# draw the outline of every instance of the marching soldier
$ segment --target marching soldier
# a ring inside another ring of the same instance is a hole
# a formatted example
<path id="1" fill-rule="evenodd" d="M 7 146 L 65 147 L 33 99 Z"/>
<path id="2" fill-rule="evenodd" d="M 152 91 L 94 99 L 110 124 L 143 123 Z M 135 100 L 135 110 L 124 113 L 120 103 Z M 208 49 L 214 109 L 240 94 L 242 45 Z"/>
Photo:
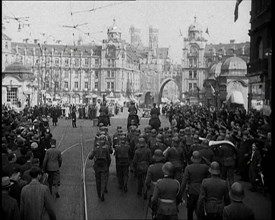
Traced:
<path id="1" fill-rule="evenodd" d="M 177 137 L 173 137 L 172 140 L 172 144 L 170 148 L 166 148 L 168 149 L 164 151 L 165 161 L 169 161 L 173 164 L 174 168 L 175 179 L 177 179 L 180 183 L 182 180 L 182 176 L 184 167 L 183 166 L 186 160 L 184 152 L 182 147 L 179 146 L 179 138 Z"/>
<path id="2" fill-rule="evenodd" d="M 89 159 L 91 159 L 95 158 L 94 167 L 95 172 L 96 184 L 98 196 L 101 200 L 102 201 L 104 201 L 104 192 L 106 188 L 108 177 L 108 172 L 111 161 L 110 153 L 108 145 L 106 143 L 106 137 L 102 134 L 98 139 L 98 145 L 95 145 L 95 146 L 91 153 L 89 157 Z"/>
<path id="3" fill-rule="evenodd" d="M 187 219 L 189 220 L 193 220 L 193 212 L 195 211 L 198 198 L 199 198 L 201 184 L 204 178 L 208 177 L 209 175 L 208 168 L 209 168 L 206 164 L 201 164 L 202 159 L 200 154 L 198 151 L 194 151 L 191 158 L 192 164 L 188 165 L 185 169 L 183 178 L 181 186 L 181 193 L 182 195 L 186 189 L 187 205 Z"/>
<path id="4" fill-rule="evenodd" d="M 138 195 L 142 195 L 142 190 L 144 183 L 148 167 L 151 162 L 151 152 L 149 148 L 145 147 L 146 145 L 145 139 L 143 138 L 139 138 L 139 142 L 138 143 L 139 147 L 135 152 L 133 160 L 133 165 L 136 171 L 138 180 L 138 189 L 137 193 Z"/>
<path id="5" fill-rule="evenodd" d="M 174 167 L 172 163 L 170 162 L 166 162 L 162 167 L 163 172 L 164 174 L 164 178 L 157 181 L 157 182 L 154 189 L 153 195 L 151 200 L 152 204 L 152 208 L 153 212 L 157 213 L 156 215 L 156 219 L 161 220 L 167 220 L 171 219 L 175 220 L 178 219 L 178 204 L 179 204 L 181 200 L 180 195 L 180 183 L 176 180 L 173 178 L 174 172 Z"/>
<path id="6" fill-rule="evenodd" d="M 215 161 L 211 163 L 209 170 L 211 177 L 207 178 L 202 181 L 201 189 L 198 201 L 198 212 L 197 214 L 199 218 L 203 217 L 204 219 L 209 220 L 222 220 L 223 209 L 226 204 L 227 206 L 230 202 L 227 182 L 219 177 L 220 173 L 220 167 L 218 162 Z"/>
<path id="7" fill-rule="evenodd" d="M 229 196 L 231 200 L 231 204 L 227 206 L 224 207 L 223 212 L 223 220 L 254 220 L 255 218 L 253 211 L 243 203 L 243 198 L 244 200 L 245 195 L 243 187 L 240 183 L 236 182 L 232 184 L 231 189 L 229 193 Z"/>
<path id="8" fill-rule="evenodd" d="M 166 145 L 162 142 L 162 135 L 160 134 L 159 133 L 156 137 L 156 142 L 154 146 L 152 146 L 151 151 L 154 152 L 156 151 L 154 150 L 160 149 L 163 153 L 166 149 Z"/>
<path id="9" fill-rule="evenodd" d="M 113 146 L 115 153 L 116 168 L 116 172 L 118 170 L 117 163 L 118 165 L 117 161 L 117 157 L 116 150 L 118 146 L 119 142 L 120 136 L 121 135 L 123 131 L 121 127 L 122 126 L 118 126 L 117 128 L 117 132 L 113 135 Z M 118 172 L 117 175 L 118 177 Z"/>
<path id="10" fill-rule="evenodd" d="M 148 205 L 151 209 L 152 208 L 151 203 L 151 198 L 153 194 L 154 190 L 154 188 L 158 180 L 163 178 L 164 176 L 164 174 L 162 170 L 162 167 L 164 163 L 164 159 L 162 151 L 159 149 L 155 150 L 152 160 L 153 158 L 153 164 L 150 165 L 147 171 L 145 182 L 146 192 L 145 190 L 144 198 L 147 199 L 147 195 L 149 195 L 149 201 Z M 152 212 L 152 217 L 155 218 L 153 217 L 157 214 Z"/>
<path id="11" fill-rule="evenodd" d="M 125 135 L 121 135 L 120 140 L 116 149 L 117 165 L 117 173 L 119 184 L 119 189 L 121 189 L 125 192 L 129 191 L 128 190 L 127 185 L 129 173 L 129 169 L 130 161 L 129 163 L 130 149 L 128 142 L 127 144 L 126 133 Z"/>

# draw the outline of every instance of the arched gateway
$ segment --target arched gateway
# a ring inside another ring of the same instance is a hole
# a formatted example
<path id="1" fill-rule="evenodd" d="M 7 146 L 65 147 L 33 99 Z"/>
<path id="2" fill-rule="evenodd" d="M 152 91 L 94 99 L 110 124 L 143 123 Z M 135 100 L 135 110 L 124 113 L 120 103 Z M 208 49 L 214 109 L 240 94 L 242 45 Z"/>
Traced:
<path id="1" fill-rule="evenodd" d="M 161 102 L 161 100 L 163 93 L 164 88 L 167 84 L 168 83 L 172 81 L 177 85 L 179 93 L 179 97 L 176 97 L 180 100 L 181 100 L 182 90 L 182 83 L 181 83 L 182 81 L 181 76 L 177 75 L 173 77 L 171 77 L 165 78 L 161 81 L 160 86 L 158 97 L 158 104 L 162 103 Z"/>

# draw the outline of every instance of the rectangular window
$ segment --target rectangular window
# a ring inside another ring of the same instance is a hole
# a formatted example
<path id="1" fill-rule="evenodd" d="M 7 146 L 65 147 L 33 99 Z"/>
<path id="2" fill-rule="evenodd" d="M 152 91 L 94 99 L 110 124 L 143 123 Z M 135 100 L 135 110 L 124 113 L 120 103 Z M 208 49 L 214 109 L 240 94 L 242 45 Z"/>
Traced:
<path id="1" fill-rule="evenodd" d="M 193 63 L 194 67 L 197 67 L 197 58 L 194 58 Z"/>
<path id="2" fill-rule="evenodd" d="M 111 60 L 109 59 L 107 60 L 108 64 L 108 67 L 112 66 L 111 65 Z"/>
<path id="3" fill-rule="evenodd" d="M 69 65 L 69 59 L 67 57 L 65 60 L 65 65 Z"/>
<path id="4" fill-rule="evenodd" d="M 107 71 L 107 77 L 110 78 L 110 71 Z"/>
<path id="5" fill-rule="evenodd" d="M 98 79 L 99 75 L 98 71 L 95 71 L 95 78 Z"/>
<path id="6" fill-rule="evenodd" d="M 115 61 L 116 60 L 112 59 L 112 67 L 115 67 Z"/>
<path id="7" fill-rule="evenodd" d="M 55 58 L 55 65 L 59 65 L 59 58 Z"/>
<path id="8" fill-rule="evenodd" d="M 55 82 L 55 89 L 59 89 L 59 82 Z"/>
<path id="9" fill-rule="evenodd" d="M 197 70 L 194 70 L 193 74 L 194 72 L 194 78 L 197 78 Z"/>
<path id="10" fill-rule="evenodd" d="M 75 66 L 79 66 L 80 64 L 79 58 L 75 58 Z"/>
<path id="11" fill-rule="evenodd" d="M 88 82 L 85 82 L 84 87 L 84 88 L 88 89 Z"/>
<path id="12" fill-rule="evenodd" d="M 94 87 L 96 89 L 98 89 L 98 82 L 95 82 Z"/>
<path id="13" fill-rule="evenodd" d="M 75 78 L 78 78 L 79 76 L 79 71 L 76 70 L 75 73 Z"/>
<path id="14" fill-rule="evenodd" d="M 189 79 L 192 79 L 192 71 L 189 71 Z"/>
<path id="15" fill-rule="evenodd" d="M 111 90 L 114 90 L 114 82 L 111 82 Z"/>
<path id="16" fill-rule="evenodd" d="M 6 53 L 5 58 L 5 63 L 8 63 L 8 55 Z"/>
<path id="17" fill-rule="evenodd" d="M 66 80 L 64 83 L 64 87 L 67 88 L 68 88 L 68 82 Z"/>
<path id="18" fill-rule="evenodd" d="M 8 42 L 5 42 L 5 49 L 8 49 Z"/>
<path id="19" fill-rule="evenodd" d="M 107 89 L 109 90 L 111 87 L 110 82 L 107 82 Z"/>
<path id="20" fill-rule="evenodd" d="M 192 83 L 189 83 L 189 91 L 193 90 L 192 89 Z"/>
<path id="21" fill-rule="evenodd" d="M 90 63 L 89 62 L 88 58 L 86 58 L 84 59 L 84 63 L 86 66 Z"/>
<path id="22" fill-rule="evenodd" d="M 12 103 L 14 105 L 18 104 L 17 103 L 17 88 L 11 88 L 11 89 L 7 91 L 7 101 Z"/>
<path id="23" fill-rule="evenodd" d="M 193 85 L 193 89 L 197 89 L 197 83 L 194 83 Z"/>
<path id="24" fill-rule="evenodd" d="M 74 82 L 74 88 L 77 89 L 78 89 L 78 82 Z"/>
<path id="25" fill-rule="evenodd" d="M 45 87 L 48 88 L 49 88 L 50 82 L 49 84 L 49 80 L 46 80 L 45 83 Z"/>
<path id="26" fill-rule="evenodd" d="M 191 59 L 189 59 L 189 67 L 193 67 L 193 60 Z"/>
<path id="27" fill-rule="evenodd" d="M 115 76 L 115 72 L 113 70 L 111 73 L 111 77 L 114 78 Z"/>
<path id="28" fill-rule="evenodd" d="M 65 78 L 69 78 L 69 71 L 67 70 L 65 70 Z"/>
<path id="29" fill-rule="evenodd" d="M 99 59 L 95 59 L 95 64 L 96 66 L 99 65 Z"/>

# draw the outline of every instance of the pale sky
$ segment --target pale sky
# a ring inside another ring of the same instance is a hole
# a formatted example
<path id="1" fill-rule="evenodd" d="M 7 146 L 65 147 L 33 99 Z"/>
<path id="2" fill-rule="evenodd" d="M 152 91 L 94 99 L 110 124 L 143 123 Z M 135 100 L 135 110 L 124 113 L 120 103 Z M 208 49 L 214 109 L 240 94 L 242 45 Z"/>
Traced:
<path id="1" fill-rule="evenodd" d="M 193 23 L 195 15 L 197 17 L 197 21 L 201 26 L 204 33 L 207 27 L 210 35 L 203 34 L 210 44 L 227 43 L 234 38 L 236 43 L 250 41 L 248 33 L 251 26 L 249 20 L 250 20 L 251 0 L 244 0 L 239 6 L 239 19 L 234 24 L 234 12 L 236 0 L 205 0 L 151 1 L 147 0 L 145 1 L 123 1 L 125 2 L 100 1 L 2 1 L 2 24 L 4 23 L 6 29 L 5 32 L 14 41 L 21 42 L 25 38 L 29 38 L 31 42 L 37 37 L 42 43 L 48 35 L 54 36 L 47 39 L 49 45 L 53 42 L 53 38 L 56 40 L 61 40 L 61 44 L 73 44 L 81 35 L 85 43 L 90 43 L 93 39 L 96 44 L 101 44 L 102 40 L 107 38 L 107 28 L 113 24 L 113 19 L 116 19 L 116 23 L 122 32 L 122 38 L 130 43 L 129 27 L 132 25 L 141 30 L 141 37 L 143 45 L 148 46 L 148 29 L 149 25 L 159 29 L 159 47 L 170 47 L 170 58 L 179 63 L 182 55 L 183 38 L 187 36 L 188 27 Z M 17 20 L 3 20 L 3 16 L 20 17 L 30 17 L 28 22 L 30 27 L 25 26 L 19 33 Z M 64 28 L 63 25 L 71 26 L 80 25 L 79 30 L 72 28 Z M 86 11 L 103 6 L 107 6 L 91 12 Z M 84 34 L 85 33 L 90 33 L 90 37 Z M 180 37 L 180 30 L 181 30 L 183 37 Z M 46 36 L 42 36 L 41 33 L 46 33 Z"/>

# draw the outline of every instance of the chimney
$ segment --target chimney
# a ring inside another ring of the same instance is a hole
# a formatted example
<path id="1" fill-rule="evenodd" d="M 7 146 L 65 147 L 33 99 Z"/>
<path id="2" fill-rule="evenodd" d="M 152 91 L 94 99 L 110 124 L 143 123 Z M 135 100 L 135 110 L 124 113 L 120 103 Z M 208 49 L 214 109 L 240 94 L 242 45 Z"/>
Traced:
<path id="1" fill-rule="evenodd" d="M 234 44 L 235 42 L 235 40 L 233 38 L 231 41 L 230 39 L 230 44 Z"/>

